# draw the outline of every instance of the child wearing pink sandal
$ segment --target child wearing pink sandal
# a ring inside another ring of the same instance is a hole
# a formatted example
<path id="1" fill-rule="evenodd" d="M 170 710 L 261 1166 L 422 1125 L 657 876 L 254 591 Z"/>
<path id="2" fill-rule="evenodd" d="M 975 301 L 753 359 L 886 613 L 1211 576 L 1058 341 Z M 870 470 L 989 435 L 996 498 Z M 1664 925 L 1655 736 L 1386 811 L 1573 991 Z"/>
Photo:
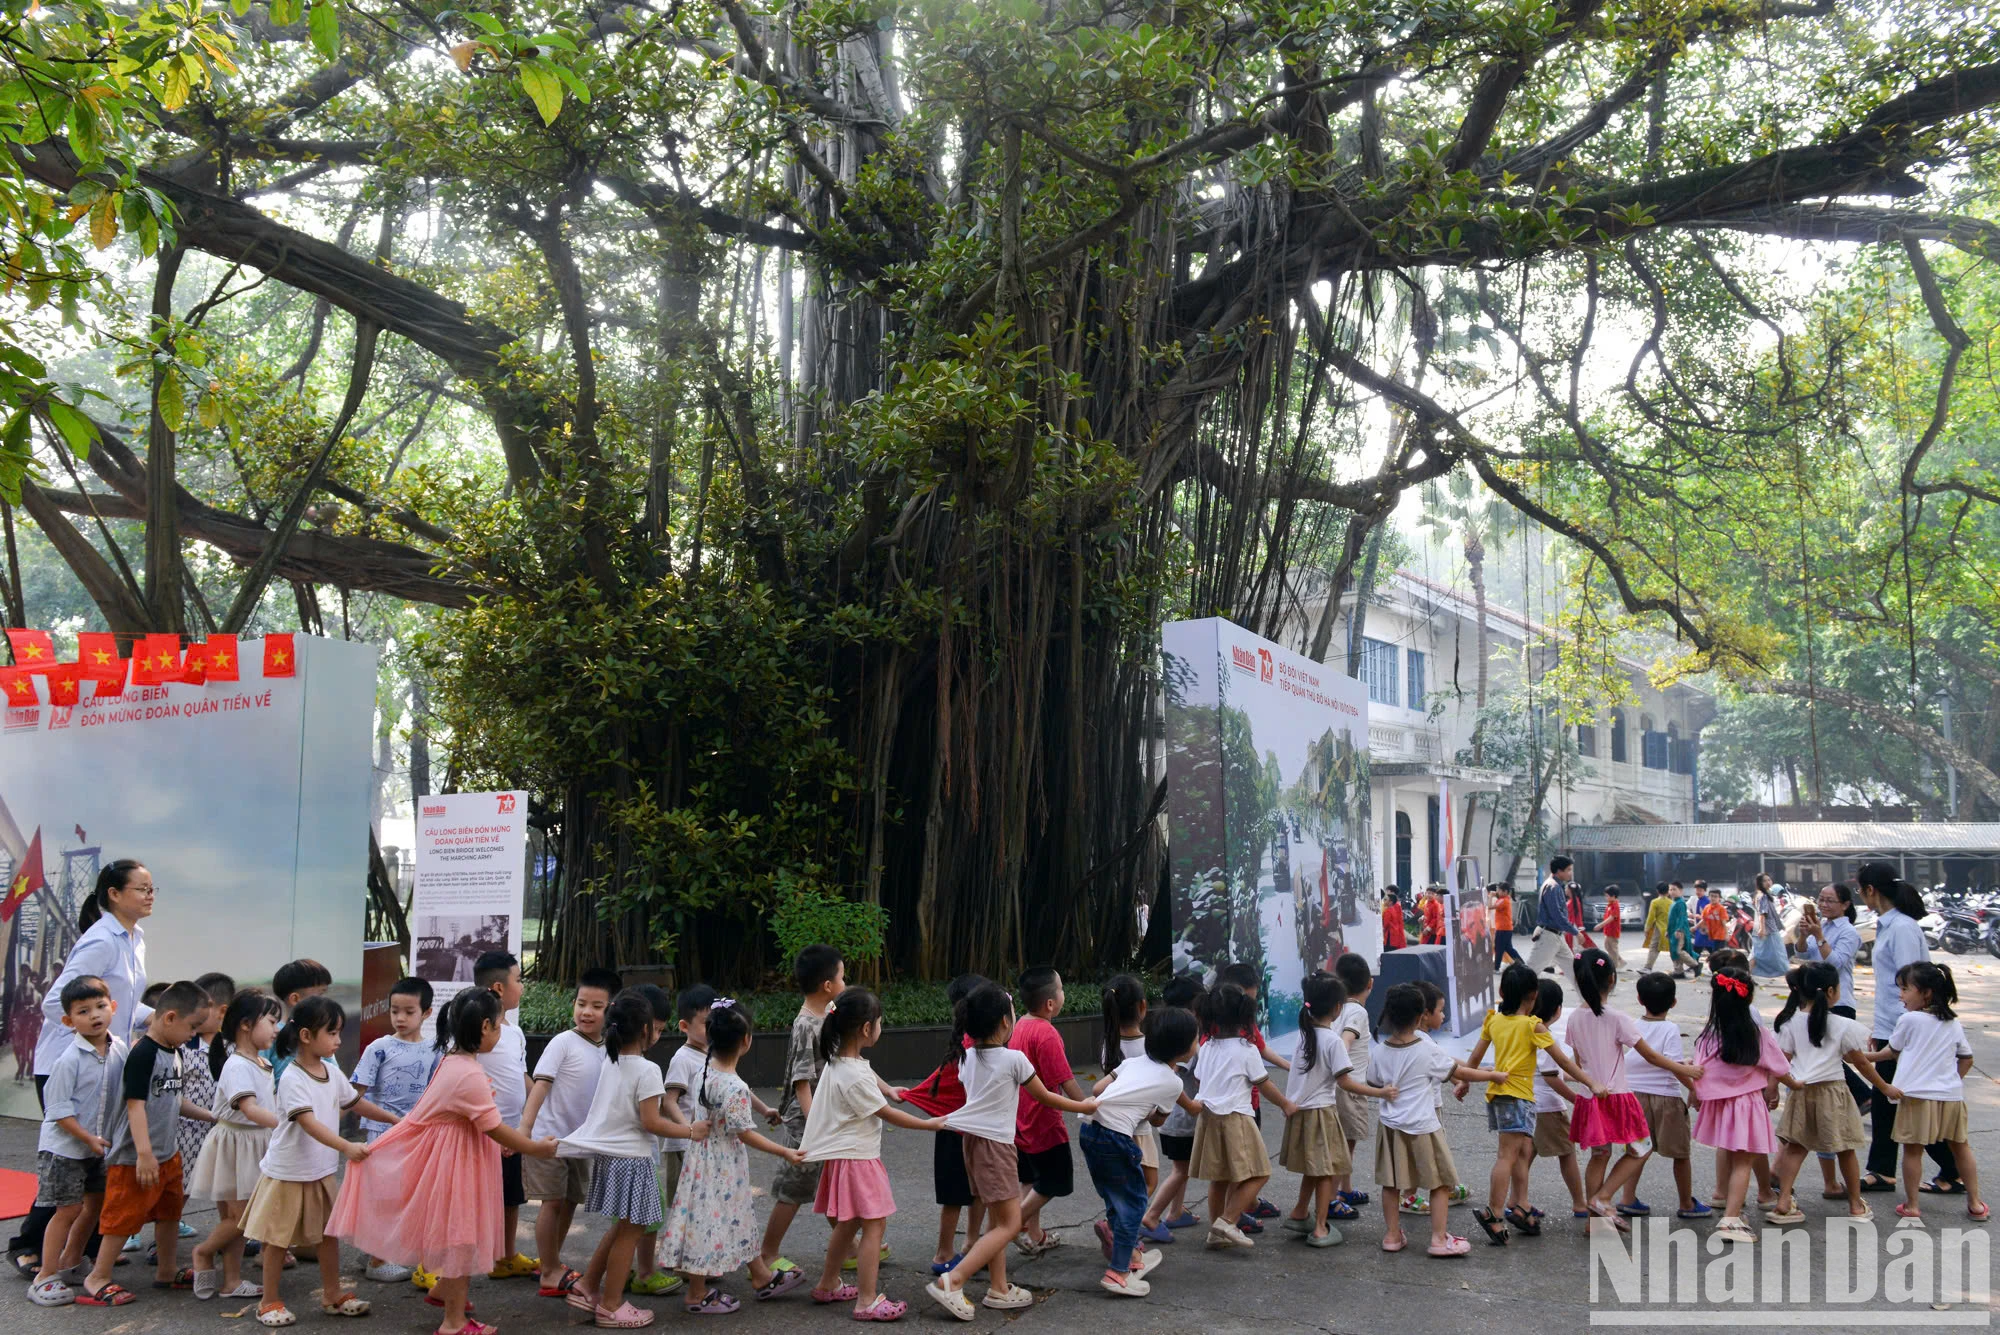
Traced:
<path id="1" fill-rule="evenodd" d="M 893 1106 L 863 1052 L 879 1040 L 882 1028 L 880 1000 L 866 988 L 848 987 L 829 1004 L 817 1042 L 822 1069 L 800 1145 L 806 1162 L 821 1165 L 814 1210 L 827 1217 L 832 1228 L 822 1275 L 811 1297 L 819 1304 L 853 1300 L 852 1317 L 858 1321 L 896 1321 L 907 1311 L 907 1303 L 890 1299 L 878 1289 L 879 1266 L 887 1217 L 896 1211 L 889 1178 L 880 1158 L 882 1121 L 908 1129 L 934 1132 L 944 1129 L 943 1118 L 921 1118 Z M 845 1285 L 839 1277 L 847 1257 L 856 1256 L 858 1285 Z"/>
<path id="2" fill-rule="evenodd" d="M 1438 1094 L 1443 1081 L 1503 1081 L 1506 1072 L 1461 1064 L 1418 1029 L 1428 1007 L 1423 993 L 1415 984 L 1400 984 L 1388 990 L 1381 1022 L 1390 1035 L 1372 1049 L 1369 1075 L 1376 1088 L 1395 1088 L 1396 1096 L 1382 1102 L 1377 1139 L 1375 1177 L 1381 1188 L 1387 1225 L 1381 1245 L 1383 1252 L 1400 1252 L 1409 1245 L 1400 1220 L 1400 1196 L 1405 1189 L 1428 1191 L 1432 1230 L 1428 1253 L 1434 1257 L 1461 1257 L 1470 1251 L 1469 1241 L 1448 1231 L 1451 1190 L 1459 1180 L 1438 1113 Z"/>

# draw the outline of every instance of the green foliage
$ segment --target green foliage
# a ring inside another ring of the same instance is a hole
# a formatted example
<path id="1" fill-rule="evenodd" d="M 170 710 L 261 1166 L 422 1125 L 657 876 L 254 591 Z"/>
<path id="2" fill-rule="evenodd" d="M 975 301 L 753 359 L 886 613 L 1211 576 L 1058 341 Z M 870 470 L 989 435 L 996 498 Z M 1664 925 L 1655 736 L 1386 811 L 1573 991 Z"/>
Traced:
<path id="1" fill-rule="evenodd" d="M 789 871 L 778 876 L 776 886 L 777 903 L 771 915 L 771 928 L 777 942 L 781 959 L 793 957 L 812 944 L 834 945 L 849 962 L 876 962 L 881 959 L 888 914 L 880 905 L 851 900 L 797 880 Z"/>
<path id="2" fill-rule="evenodd" d="M 944 982 L 898 981 L 881 990 L 886 1026 L 947 1025 L 953 1020 Z M 527 1033 L 555 1033 L 570 1026 L 572 990 L 541 979 L 525 983 L 519 1022 Z M 761 1032 L 787 1032 L 800 1007 L 796 992 L 761 991 L 736 998 L 750 1009 L 755 1029 Z M 1066 983 L 1063 1015 L 1074 1017 L 1101 1014 L 1102 990 L 1096 983 Z M 1149 995 L 1157 1002 L 1157 990 L 1149 987 Z"/>

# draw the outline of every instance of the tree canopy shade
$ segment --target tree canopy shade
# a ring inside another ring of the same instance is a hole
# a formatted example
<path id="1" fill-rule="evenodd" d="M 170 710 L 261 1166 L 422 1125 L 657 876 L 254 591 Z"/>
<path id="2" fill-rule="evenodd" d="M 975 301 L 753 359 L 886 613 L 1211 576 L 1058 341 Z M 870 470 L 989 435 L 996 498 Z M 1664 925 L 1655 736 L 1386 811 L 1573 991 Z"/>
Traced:
<path id="1" fill-rule="evenodd" d="M 674 944 L 688 964 L 742 963 L 743 931 L 784 883 L 838 887 L 889 910 L 892 956 L 927 972 L 1122 959 L 1133 947 L 1133 903 L 1159 887 L 1158 800 L 1139 761 L 1157 735 L 1156 627 L 1169 613 L 1220 614 L 1277 635 L 1308 593 L 1342 587 L 1405 490 L 1464 468 L 1519 512 L 1574 542 L 1623 609 L 1671 624 L 1703 663 L 1758 666 L 1774 648 L 1716 566 L 1679 559 L 1693 481 L 1716 488 L 1781 442 L 1834 451 L 1837 435 L 1805 436 L 1846 382 L 1832 329 L 1800 329 L 1769 269 L 1773 237 L 1889 249 L 1924 282 L 1930 245 L 2000 258 L 2000 232 L 1949 194 L 1990 152 L 2000 85 L 2000 26 L 1990 5 L 1558 0 L 1273 0 L 1168 6 L 1110 1 L 480 6 L 238 0 L 237 75 L 165 91 L 110 152 L 91 152 L 72 121 L 16 116 L 9 130 L 20 241 L 63 238 L 79 205 L 107 246 L 96 200 L 167 220 L 145 315 L 107 303 L 85 329 L 141 355 L 94 431 L 25 391 L 50 432 L 21 499 L 117 631 L 185 627 L 184 542 L 219 548 L 247 572 L 224 624 L 243 624 L 273 577 L 472 609 L 440 621 L 434 663 L 458 779 L 533 783 L 559 833 L 567 891 L 554 968 L 599 948 L 586 919 L 607 910 L 621 957 Z M 1915 448 L 1898 494 L 1992 501 L 1988 483 L 1926 454 Z M 111 16 L 62 6 L 38 29 L 96 53 Z M 103 71 L 85 61 L 41 76 L 75 108 Z M 143 520 L 143 581 L 111 542 L 117 520 Z M 1296 638 L 1320 659 L 1332 645 L 1334 599 Z"/>

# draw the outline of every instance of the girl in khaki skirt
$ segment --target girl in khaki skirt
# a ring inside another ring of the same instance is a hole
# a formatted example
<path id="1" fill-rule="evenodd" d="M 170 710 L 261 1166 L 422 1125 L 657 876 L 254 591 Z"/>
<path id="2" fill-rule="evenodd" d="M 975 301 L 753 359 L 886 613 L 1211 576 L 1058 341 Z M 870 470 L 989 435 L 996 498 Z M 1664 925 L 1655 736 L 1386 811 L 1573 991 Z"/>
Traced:
<path id="1" fill-rule="evenodd" d="M 1309 1246 L 1330 1248 L 1344 1239 L 1330 1219 L 1337 1180 L 1351 1173 L 1351 1153 L 1337 1103 L 1337 1091 L 1368 1098 L 1382 1098 L 1394 1093 L 1356 1079 L 1344 1045 L 1334 1025 L 1346 1002 L 1346 991 L 1334 976 L 1317 972 L 1303 982 L 1303 1013 L 1287 1083 L 1287 1095 L 1296 1109 L 1286 1121 L 1280 1156 L 1281 1165 L 1302 1176 L 1298 1200 L 1283 1227 L 1302 1236 Z"/>
<path id="2" fill-rule="evenodd" d="M 1262 1089 L 1265 1098 L 1290 1118 L 1296 1109 L 1268 1074 L 1261 1054 L 1247 1036 L 1255 1029 L 1255 1001 L 1241 988 L 1227 982 L 1210 995 L 1205 1024 L 1216 1035 L 1203 1046 L 1196 1064 L 1200 1106 L 1189 1171 L 1191 1177 L 1209 1180 L 1210 1226 L 1206 1241 L 1209 1248 L 1252 1247 L 1253 1243 L 1235 1221 L 1255 1205 L 1259 1191 L 1270 1176 L 1269 1157 L 1252 1112 L 1251 1089 Z"/>
<path id="3" fill-rule="evenodd" d="M 1907 1200 L 1895 1208 L 1899 1218 L 1920 1219 L 1918 1196 L 1924 1146 L 1942 1141 L 1950 1145 L 1957 1160 L 1971 1218 L 1984 1223 L 1991 1215 L 1980 1194 L 1976 1167 L 1970 1152 L 1962 1078 L 1972 1065 L 1972 1053 L 1951 1004 L 1958 999 L 1950 968 L 1927 961 L 1904 966 L 1895 977 L 1904 1011 L 1885 1047 L 1872 1053 L 1872 1060 L 1897 1059 L 1896 1082 L 1887 1094 L 1898 1103 L 1892 1138 L 1904 1147 L 1903 1170 Z"/>
<path id="4" fill-rule="evenodd" d="M 1862 1201 L 1857 1151 L 1869 1142 L 1854 1099 L 1844 1080 L 1843 1065 L 1852 1065 L 1880 1090 L 1890 1089 L 1867 1058 L 1868 1030 L 1856 1020 L 1830 1012 L 1841 999 L 1838 970 L 1828 963 L 1806 963 L 1788 973 L 1792 993 L 1773 1023 L 1780 1049 L 1793 1060 L 1791 1074 L 1782 1080 L 1790 1090 L 1776 1133 L 1784 1144 L 1775 1167 L 1779 1196 L 1775 1209 L 1766 1212 L 1766 1221 L 1781 1224 L 1803 1222 L 1806 1216 L 1793 1200 L 1793 1183 L 1809 1151 L 1837 1155 L 1851 1217 L 1872 1218 L 1872 1210 Z"/>

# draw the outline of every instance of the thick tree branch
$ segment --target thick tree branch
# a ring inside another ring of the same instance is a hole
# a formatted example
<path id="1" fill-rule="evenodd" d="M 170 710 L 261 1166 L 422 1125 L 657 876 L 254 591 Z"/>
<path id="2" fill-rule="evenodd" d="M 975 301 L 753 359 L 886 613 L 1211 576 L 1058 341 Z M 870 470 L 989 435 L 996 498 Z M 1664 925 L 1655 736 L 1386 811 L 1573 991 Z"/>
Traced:
<path id="1" fill-rule="evenodd" d="M 1905 740 L 1938 761 L 1956 769 L 1996 805 L 2000 807 L 2000 776 L 1972 755 L 1902 713 L 1871 700 L 1840 689 L 1786 679 L 1740 681 L 1739 687 L 1749 693 L 1809 700 L 1843 709 Z"/>

